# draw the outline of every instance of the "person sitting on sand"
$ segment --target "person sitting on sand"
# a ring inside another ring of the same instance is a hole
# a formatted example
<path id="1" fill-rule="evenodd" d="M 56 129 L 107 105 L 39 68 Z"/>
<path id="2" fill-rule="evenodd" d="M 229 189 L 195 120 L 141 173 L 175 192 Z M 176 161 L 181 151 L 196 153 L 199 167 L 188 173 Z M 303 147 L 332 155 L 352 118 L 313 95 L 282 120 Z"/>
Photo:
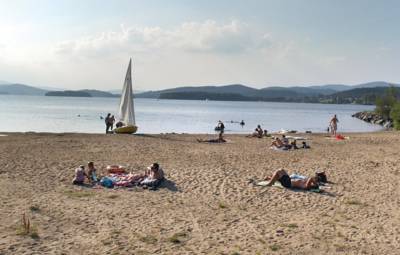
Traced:
<path id="1" fill-rule="evenodd" d="M 148 171 L 145 172 L 146 176 L 139 184 L 142 185 L 154 187 L 158 185 L 164 178 L 164 173 L 162 169 L 160 167 L 158 163 L 153 163 L 149 168 L 148 166 Z"/>
<path id="2" fill-rule="evenodd" d="M 79 167 L 75 169 L 75 176 L 72 183 L 74 185 L 83 185 L 84 183 L 85 177 L 87 177 L 89 178 L 85 171 L 85 169 L 83 165 L 80 165 Z"/>
<path id="3" fill-rule="evenodd" d="M 263 132 L 263 136 L 268 137 L 271 135 L 267 133 L 269 132 L 265 129 Z"/>
<path id="4" fill-rule="evenodd" d="M 295 140 L 293 140 L 290 144 L 291 149 L 295 149 L 293 150 L 299 149 L 297 146 L 297 141 Z"/>
<path id="5" fill-rule="evenodd" d="M 304 140 L 302 143 L 302 148 L 305 149 L 310 149 L 310 146 L 308 145 L 307 144 Z"/>
<path id="6" fill-rule="evenodd" d="M 273 142 L 272 141 L 271 147 L 272 147 L 279 148 L 277 149 L 283 148 L 285 147 L 282 141 L 277 136 Z"/>
<path id="7" fill-rule="evenodd" d="M 88 170 L 87 177 L 90 183 L 95 183 L 99 181 L 99 177 L 98 179 L 96 172 L 96 168 L 94 166 L 94 162 L 88 162 Z"/>
<path id="8" fill-rule="evenodd" d="M 267 185 L 267 186 L 271 186 L 277 181 L 279 181 L 283 187 L 287 188 L 291 188 L 302 189 L 307 190 L 317 188 L 319 187 L 316 177 L 307 178 L 303 179 L 298 179 L 290 178 L 289 174 L 283 169 L 279 169 L 281 170 L 277 170 L 272 176 L 265 177 L 267 178 L 264 179 L 269 181 Z"/>
<path id="9" fill-rule="evenodd" d="M 223 134 L 221 133 L 220 132 L 217 139 L 203 140 L 205 139 L 198 139 L 196 140 L 200 143 L 224 143 L 227 141 L 223 138 Z"/>
<path id="10" fill-rule="evenodd" d="M 257 127 L 252 134 L 247 136 L 248 137 L 253 137 L 262 138 L 263 135 L 263 131 L 260 125 L 257 125 Z"/>
<path id="11" fill-rule="evenodd" d="M 289 145 L 289 139 L 287 138 L 286 137 L 283 133 L 281 140 L 282 142 L 285 146 Z"/>

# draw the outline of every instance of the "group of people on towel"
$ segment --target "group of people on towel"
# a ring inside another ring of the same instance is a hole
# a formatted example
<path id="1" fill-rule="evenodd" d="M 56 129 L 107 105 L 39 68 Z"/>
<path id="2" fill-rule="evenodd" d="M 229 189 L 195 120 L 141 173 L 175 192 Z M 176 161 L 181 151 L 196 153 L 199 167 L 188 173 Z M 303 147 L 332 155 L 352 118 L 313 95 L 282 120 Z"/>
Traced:
<path id="1" fill-rule="evenodd" d="M 286 137 L 287 136 L 283 134 L 281 138 L 277 137 L 274 140 L 271 144 L 270 146 L 275 149 L 279 149 L 286 150 L 295 149 L 293 150 L 299 149 L 299 147 L 297 145 L 297 140 L 295 139 L 294 138 L 292 142 L 288 141 L 290 140 Z M 302 141 L 302 144 L 300 148 L 308 149 L 311 147 L 305 142 L 307 141 Z"/>
<path id="2" fill-rule="evenodd" d="M 159 185 L 164 178 L 164 172 L 158 163 L 154 163 L 146 169 L 143 173 L 136 174 L 130 173 L 130 178 L 132 183 L 145 187 L 155 187 Z M 72 184 L 77 185 L 84 185 L 87 178 L 89 184 L 94 185 L 101 182 L 101 180 L 105 176 L 98 177 L 96 172 L 97 172 L 93 162 L 88 162 L 87 167 L 88 165 L 88 172 L 85 171 L 85 166 L 81 165 L 75 169 L 75 175 L 73 179 Z"/>

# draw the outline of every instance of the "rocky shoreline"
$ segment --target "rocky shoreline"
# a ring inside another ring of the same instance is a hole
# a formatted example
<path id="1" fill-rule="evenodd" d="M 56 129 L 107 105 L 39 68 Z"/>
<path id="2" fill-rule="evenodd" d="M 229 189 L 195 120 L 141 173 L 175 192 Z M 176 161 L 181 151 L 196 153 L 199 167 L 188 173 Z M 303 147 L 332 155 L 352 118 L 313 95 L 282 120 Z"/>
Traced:
<path id="1" fill-rule="evenodd" d="M 374 112 L 364 111 L 362 112 L 358 112 L 352 115 L 352 117 L 354 117 L 369 123 L 374 124 L 380 125 L 384 127 L 385 128 L 389 129 L 393 127 L 393 123 L 392 120 L 388 119 L 386 119 L 382 116 Z"/>

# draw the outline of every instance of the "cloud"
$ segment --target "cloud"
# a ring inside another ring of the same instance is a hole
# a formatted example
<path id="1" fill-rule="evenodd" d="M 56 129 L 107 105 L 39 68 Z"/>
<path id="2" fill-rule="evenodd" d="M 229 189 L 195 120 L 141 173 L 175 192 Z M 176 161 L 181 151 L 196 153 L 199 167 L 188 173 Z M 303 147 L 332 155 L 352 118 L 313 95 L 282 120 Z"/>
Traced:
<path id="1" fill-rule="evenodd" d="M 244 23 L 237 21 L 232 21 L 226 24 L 220 24 L 212 20 L 208 20 L 202 23 L 196 22 L 187 22 L 173 28 L 167 29 L 159 27 L 139 27 L 135 26 L 126 28 L 123 24 L 118 31 L 103 32 L 103 33 L 73 40 L 64 41 L 57 44 L 54 51 L 58 54 L 92 57 L 119 54 L 150 52 L 159 51 L 174 50 L 195 53 L 232 54 L 237 54 L 257 49 L 271 46 L 271 37 L 267 34 L 262 34 L 252 30 Z"/>

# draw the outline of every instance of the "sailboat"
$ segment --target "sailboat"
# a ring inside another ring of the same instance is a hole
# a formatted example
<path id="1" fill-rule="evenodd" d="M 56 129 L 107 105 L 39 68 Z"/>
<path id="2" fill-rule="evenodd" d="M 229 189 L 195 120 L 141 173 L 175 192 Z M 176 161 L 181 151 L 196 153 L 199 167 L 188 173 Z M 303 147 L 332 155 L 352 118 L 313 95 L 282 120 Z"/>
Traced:
<path id="1" fill-rule="evenodd" d="M 136 132 L 138 128 L 135 123 L 135 117 L 134 110 L 133 97 L 131 67 L 132 62 L 130 58 L 125 80 L 122 91 L 121 96 L 119 108 L 119 113 L 118 115 L 119 119 L 123 124 L 123 126 L 115 128 L 114 132 L 118 134 L 131 134 Z"/>

